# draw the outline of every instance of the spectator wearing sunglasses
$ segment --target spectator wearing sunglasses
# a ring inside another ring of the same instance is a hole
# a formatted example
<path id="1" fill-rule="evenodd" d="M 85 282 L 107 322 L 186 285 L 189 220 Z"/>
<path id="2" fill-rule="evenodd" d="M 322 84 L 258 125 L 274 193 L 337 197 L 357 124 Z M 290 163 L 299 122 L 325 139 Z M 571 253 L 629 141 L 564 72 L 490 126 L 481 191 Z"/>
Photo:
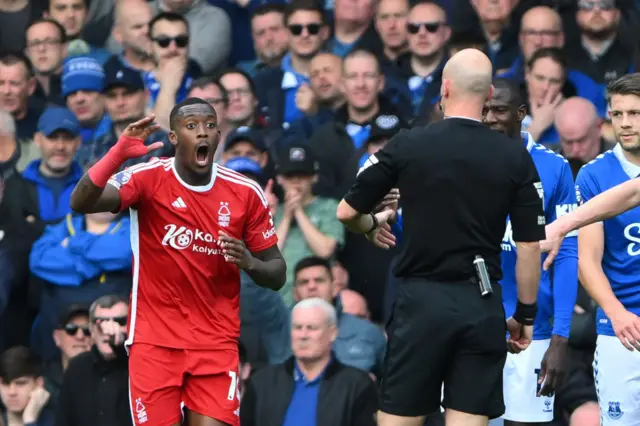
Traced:
<path id="1" fill-rule="evenodd" d="M 131 411 L 129 405 L 128 378 L 128 359 L 124 346 L 128 307 L 128 297 L 109 293 L 95 300 L 88 311 L 93 344 L 90 350 L 73 358 L 65 372 L 56 407 L 55 424 L 61 426 L 111 425 L 126 426 L 132 425 Z M 144 419 L 144 404 L 137 407 L 138 419 Z"/>
<path id="2" fill-rule="evenodd" d="M 152 52 L 156 65 L 154 69 L 145 73 L 144 78 L 145 86 L 149 92 L 149 101 L 148 108 L 155 110 L 156 115 L 168 115 L 173 105 L 181 101 L 185 98 L 193 80 L 201 76 L 202 70 L 199 64 L 189 57 L 190 38 L 188 21 L 181 15 L 170 12 L 161 12 L 149 22 L 149 32 L 152 43 Z"/>
<path id="3" fill-rule="evenodd" d="M 58 315 L 62 309 L 73 303 L 82 303 L 89 304 L 98 297 L 107 294 L 128 295 L 131 289 L 131 261 L 132 257 L 130 241 L 129 218 L 108 213 L 97 213 L 73 217 L 69 214 L 61 223 L 47 228 L 42 237 L 33 246 L 30 258 L 30 267 L 33 278 L 32 285 L 39 290 L 40 314 L 35 324 L 32 336 L 32 348 L 44 359 L 48 361 L 56 357 L 58 351 L 52 336 L 52 332 L 58 324 Z"/>
<path id="4" fill-rule="evenodd" d="M 315 97 L 309 83 L 309 71 L 311 60 L 319 52 L 329 36 L 329 28 L 326 24 L 324 13 L 315 0 L 302 0 L 287 4 L 285 11 L 285 21 L 290 35 L 289 42 L 289 52 L 283 57 L 280 68 L 269 68 L 259 72 L 255 78 L 259 103 L 259 109 L 271 125 L 287 130 L 292 124 L 305 117 L 305 104 L 310 103 L 315 104 Z M 316 113 L 317 108 L 308 112 Z"/>
<path id="5" fill-rule="evenodd" d="M 226 67 L 232 44 L 232 37 L 231 20 L 225 11 L 221 8 L 213 6 L 206 1 L 194 0 L 153 0 L 150 4 L 153 14 L 159 16 L 168 13 L 178 14 L 186 21 L 190 37 L 189 54 L 200 66 L 204 74 L 210 75 Z"/>
<path id="6" fill-rule="evenodd" d="M 59 350 L 59 356 L 46 364 L 45 371 L 45 386 L 51 395 L 52 406 L 55 406 L 57 399 L 63 380 L 63 375 L 69 364 L 70 359 L 89 350 L 91 346 L 91 333 L 89 325 L 89 310 L 86 305 L 72 304 L 65 309 L 60 316 L 58 324 L 56 328 L 53 332 L 53 338 Z"/>
<path id="7" fill-rule="evenodd" d="M 451 30 L 447 23 L 447 18 L 445 10 L 435 2 L 427 1 L 422 1 L 411 5 L 406 26 L 408 40 L 409 52 L 399 56 L 397 60 L 397 68 L 409 92 L 414 116 L 418 116 L 421 110 L 427 111 L 436 103 L 439 98 L 442 75 L 442 70 L 448 58 L 447 44 L 451 35 Z M 387 67 L 384 74 L 391 74 L 394 72 Z"/>

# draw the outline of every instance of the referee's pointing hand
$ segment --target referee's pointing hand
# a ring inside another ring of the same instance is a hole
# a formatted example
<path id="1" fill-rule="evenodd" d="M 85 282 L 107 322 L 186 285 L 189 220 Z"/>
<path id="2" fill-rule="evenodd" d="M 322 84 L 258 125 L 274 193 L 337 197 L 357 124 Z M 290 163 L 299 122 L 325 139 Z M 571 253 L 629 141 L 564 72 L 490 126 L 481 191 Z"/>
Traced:
<path id="1" fill-rule="evenodd" d="M 365 235 L 368 240 L 378 247 L 385 249 L 388 249 L 395 246 L 396 240 L 392 232 L 388 222 L 395 214 L 395 210 L 385 210 L 375 214 L 378 224 L 378 226 Z"/>

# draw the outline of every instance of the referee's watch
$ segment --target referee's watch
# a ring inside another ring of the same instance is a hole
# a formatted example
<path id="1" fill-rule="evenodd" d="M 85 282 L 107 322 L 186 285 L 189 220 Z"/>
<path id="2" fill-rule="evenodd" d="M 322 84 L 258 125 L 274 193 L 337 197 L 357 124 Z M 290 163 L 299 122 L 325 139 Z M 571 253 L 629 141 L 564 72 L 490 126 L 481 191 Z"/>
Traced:
<path id="1" fill-rule="evenodd" d="M 365 234 L 368 234 L 378 228 L 379 224 L 379 223 L 374 213 L 370 213 L 373 223 L 372 226 Z"/>

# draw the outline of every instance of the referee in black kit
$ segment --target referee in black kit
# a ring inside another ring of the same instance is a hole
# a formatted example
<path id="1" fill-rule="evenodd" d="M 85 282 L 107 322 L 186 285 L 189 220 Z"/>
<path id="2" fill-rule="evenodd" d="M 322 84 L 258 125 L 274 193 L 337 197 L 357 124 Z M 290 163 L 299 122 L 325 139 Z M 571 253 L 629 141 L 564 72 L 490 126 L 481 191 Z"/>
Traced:
<path id="1" fill-rule="evenodd" d="M 381 399 L 377 422 L 381 426 L 422 426 L 426 415 L 438 411 L 441 404 L 441 387 L 443 383 L 446 426 L 486 426 L 489 418 L 500 417 L 504 412 L 502 379 L 507 350 L 507 327 L 511 338 L 525 348 L 531 341 L 541 263 L 539 241 L 545 238 L 542 192 L 539 176 L 526 148 L 481 123 L 483 104 L 492 94 L 492 70 L 490 60 L 479 50 L 465 49 L 453 56 L 444 67 L 441 91 L 441 103 L 445 120 L 399 133 L 380 151 L 370 158 L 359 174 L 357 180 L 338 207 L 337 216 L 352 231 L 364 234 L 378 246 L 394 244 L 387 222 L 392 214 L 388 209 L 374 215 L 370 212 L 392 188 L 398 188 L 402 197 L 404 236 L 405 241 L 394 272 L 401 282 L 391 318 L 387 326 L 388 345 L 381 381 Z M 518 303 L 514 317 L 505 322 L 501 290 L 497 282 L 501 277 L 501 243 L 509 215 L 517 250 Z"/>

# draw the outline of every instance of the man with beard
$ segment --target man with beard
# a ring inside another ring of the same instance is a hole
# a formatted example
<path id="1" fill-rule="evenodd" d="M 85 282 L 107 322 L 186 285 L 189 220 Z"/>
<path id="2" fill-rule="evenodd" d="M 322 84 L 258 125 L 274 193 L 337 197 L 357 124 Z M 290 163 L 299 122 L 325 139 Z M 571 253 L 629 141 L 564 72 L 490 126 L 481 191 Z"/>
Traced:
<path id="1" fill-rule="evenodd" d="M 594 365 L 596 387 L 603 426 L 617 425 L 628 426 L 640 423 L 640 406 L 636 390 L 640 382 L 640 284 L 637 272 L 640 267 L 638 252 L 640 213 L 640 182 L 640 121 L 637 113 L 640 109 L 640 73 L 623 76 L 609 85 L 607 95 L 610 115 L 618 144 L 613 149 L 598 157 L 580 170 L 576 180 L 579 198 L 585 204 L 547 227 L 547 241 L 542 243 L 543 249 L 552 249 L 545 263 L 545 268 L 550 266 L 566 234 L 580 228 L 579 237 L 579 268 L 582 284 L 598 306 L 596 326 L 597 338 Z"/>
<path id="2" fill-rule="evenodd" d="M 105 87 L 104 94 L 106 111 L 111 118 L 112 124 L 111 131 L 105 134 L 92 144 L 93 151 L 86 164 L 82 164 L 82 166 L 96 161 L 103 157 L 116 142 L 128 125 L 143 118 L 148 98 L 148 93 L 145 89 L 142 78 L 138 72 L 118 63 L 111 63 L 105 70 Z M 127 161 L 121 166 L 124 168 L 147 161 L 153 157 L 170 157 L 174 155 L 175 150 L 169 141 L 168 134 L 162 130 L 158 130 L 147 137 L 144 144 L 148 146 L 156 142 L 161 142 L 165 144 L 160 148 L 150 152 L 145 156 Z"/>
<path id="3" fill-rule="evenodd" d="M 152 57 L 152 48 L 148 30 L 148 25 L 152 18 L 152 12 L 148 2 L 141 0 L 121 0 L 116 3 L 114 15 L 115 20 L 112 32 L 112 38 L 121 46 L 121 50 L 120 54 L 112 56 L 104 65 L 105 69 L 115 65 L 112 63 L 117 61 L 135 70 L 143 72 L 149 71 L 153 68 L 154 64 Z"/>

